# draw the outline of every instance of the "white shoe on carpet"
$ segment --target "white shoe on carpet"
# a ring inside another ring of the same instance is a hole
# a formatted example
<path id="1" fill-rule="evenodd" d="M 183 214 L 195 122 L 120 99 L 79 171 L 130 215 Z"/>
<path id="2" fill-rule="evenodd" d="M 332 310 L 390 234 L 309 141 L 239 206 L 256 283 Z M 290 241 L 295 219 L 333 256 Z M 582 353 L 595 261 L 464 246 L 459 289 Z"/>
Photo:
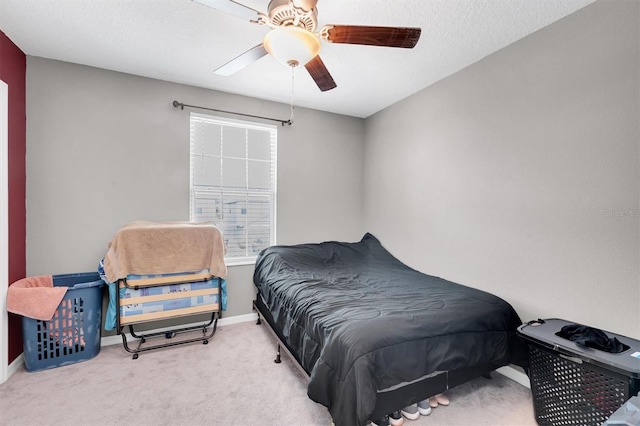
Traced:
<path id="1" fill-rule="evenodd" d="M 417 407 L 420 415 L 427 416 L 431 414 L 432 408 L 430 405 L 430 401 L 428 397 L 427 399 L 421 401 L 417 403 Z"/>
<path id="2" fill-rule="evenodd" d="M 414 420 L 419 419 L 420 415 L 417 404 L 413 404 L 411 405 L 406 407 L 401 410 L 401 414 L 406 418 L 410 420 Z"/>

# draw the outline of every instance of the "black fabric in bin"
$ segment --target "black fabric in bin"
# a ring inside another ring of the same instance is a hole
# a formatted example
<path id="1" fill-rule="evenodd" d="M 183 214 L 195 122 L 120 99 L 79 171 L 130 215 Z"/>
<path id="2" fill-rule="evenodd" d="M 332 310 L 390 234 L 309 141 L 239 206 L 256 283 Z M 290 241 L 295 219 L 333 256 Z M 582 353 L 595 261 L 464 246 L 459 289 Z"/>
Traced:
<path id="1" fill-rule="evenodd" d="M 629 347 L 620 343 L 616 337 L 610 337 L 603 330 L 577 324 L 571 324 L 562 327 L 560 331 L 555 334 L 559 336 L 577 343 L 581 345 L 611 353 L 619 353 L 629 349 Z"/>
<path id="2" fill-rule="evenodd" d="M 518 328 L 518 333 L 528 343 L 529 361 L 529 372 L 535 414 L 538 425 L 562 425 L 599 426 L 630 397 L 640 391 L 640 341 L 624 336 L 604 331 L 607 337 L 616 339 L 628 348 L 621 353 L 611 353 L 582 345 L 557 335 L 562 328 L 576 323 L 560 319 L 547 319 L 523 325 Z"/>

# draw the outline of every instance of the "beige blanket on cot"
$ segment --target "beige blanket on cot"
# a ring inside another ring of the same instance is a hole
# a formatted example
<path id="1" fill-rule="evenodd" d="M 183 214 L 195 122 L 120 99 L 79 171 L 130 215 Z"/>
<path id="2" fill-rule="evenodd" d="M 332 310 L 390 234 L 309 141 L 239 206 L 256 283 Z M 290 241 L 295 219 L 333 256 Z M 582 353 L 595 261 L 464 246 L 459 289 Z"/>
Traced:
<path id="1" fill-rule="evenodd" d="M 107 279 L 112 282 L 125 278 L 130 274 L 143 275 L 189 272 L 198 272 L 206 268 L 214 276 L 225 278 L 227 270 L 224 260 L 225 249 L 222 234 L 216 226 L 210 223 L 176 222 L 156 222 L 135 221 L 121 228 L 109 244 L 109 248 L 104 260 L 104 268 Z"/>

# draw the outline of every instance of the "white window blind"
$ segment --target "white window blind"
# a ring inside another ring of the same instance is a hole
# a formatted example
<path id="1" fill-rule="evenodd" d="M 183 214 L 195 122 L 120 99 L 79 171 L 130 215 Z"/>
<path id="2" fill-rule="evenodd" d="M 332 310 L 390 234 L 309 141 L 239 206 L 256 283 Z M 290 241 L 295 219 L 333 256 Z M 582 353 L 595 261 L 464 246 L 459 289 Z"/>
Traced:
<path id="1" fill-rule="evenodd" d="M 253 262 L 261 250 L 275 243 L 276 165 L 277 130 L 274 126 L 191 113 L 190 118 L 191 183 L 190 220 L 198 222 L 213 221 L 223 234 L 227 251 L 225 259 L 228 264 Z"/>

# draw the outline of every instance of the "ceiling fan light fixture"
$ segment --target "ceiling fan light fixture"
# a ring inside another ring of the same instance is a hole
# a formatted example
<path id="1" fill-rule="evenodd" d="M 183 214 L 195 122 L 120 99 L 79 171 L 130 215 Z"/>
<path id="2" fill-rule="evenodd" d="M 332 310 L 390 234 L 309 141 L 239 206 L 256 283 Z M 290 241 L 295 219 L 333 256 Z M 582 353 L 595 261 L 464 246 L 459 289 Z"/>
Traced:
<path id="1" fill-rule="evenodd" d="M 317 56 L 320 50 L 320 40 L 315 34 L 302 28 L 293 26 L 275 28 L 266 34 L 263 42 L 265 50 L 282 64 L 289 67 L 304 66 L 312 59 Z"/>

